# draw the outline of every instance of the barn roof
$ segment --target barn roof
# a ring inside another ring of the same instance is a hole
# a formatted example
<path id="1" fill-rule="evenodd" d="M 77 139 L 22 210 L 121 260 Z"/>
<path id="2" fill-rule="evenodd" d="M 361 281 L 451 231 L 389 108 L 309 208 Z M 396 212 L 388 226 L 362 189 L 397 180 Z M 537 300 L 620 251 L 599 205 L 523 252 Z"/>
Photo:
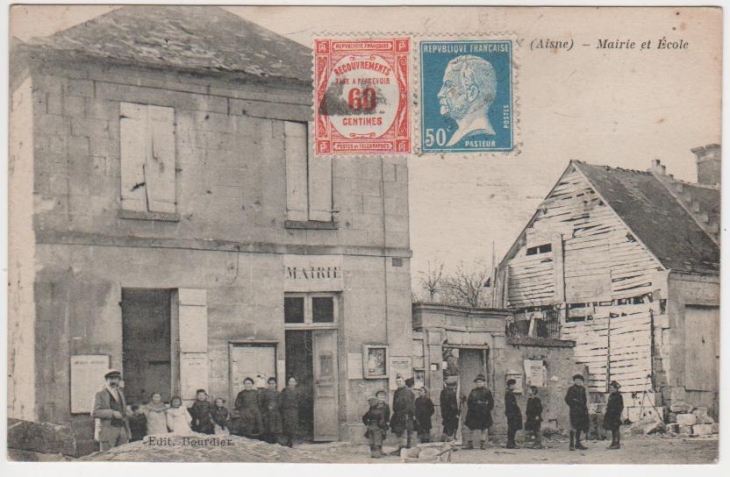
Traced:
<path id="1" fill-rule="evenodd" d="M 306 47 L 244 19 L 219 7 L 205 6 L 138 6 L 120 8 L 68 29 L 47 37 L 33 39 L 26 45 L 30 48 L 130 64 L 202 72 L 231 73 L 259 79 L 270 78 L 311 84 L 311 50 Z"/>
<path id="2" fill-rule="evenodd" d="M 637 238 L 656 256 L 665 267 L 672 270 L 697 273 L 718 272 L 720 264 L 720 248 L 699 225 L 696 218 L 688 211 L 660 180 L 651 173 L 604 166 L 591 165 L 573 160 L 573 165 L 588 179 L 597 192 L 622 219 Z M 720 196 L 719 189 L 705 187 L 683 183 L 691 195 L 693 200 L 697 200 L 702 211 L 719 218 Z"/>

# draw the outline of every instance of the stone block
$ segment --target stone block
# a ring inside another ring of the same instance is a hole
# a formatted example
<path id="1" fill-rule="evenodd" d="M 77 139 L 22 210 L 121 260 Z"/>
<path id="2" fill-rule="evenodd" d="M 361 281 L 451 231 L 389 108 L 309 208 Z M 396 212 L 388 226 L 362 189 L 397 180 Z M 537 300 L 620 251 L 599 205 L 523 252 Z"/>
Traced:
<path id="1" fill-rule="evenodd" d="M 712 429 L 712 433 L 714 434 L 718 434 L 719 432 L 719 424 L 717 423 L 713 423 L 712 425 L 711 423 Z"/>
<path id="2" fill-rule="evenodd" d="M 709 417 L 706 407 L 699 407 L 691 412 L 696 416 L 698 424 L 712 424 L 716 421 L 710 416 Z"/>
<path id="3" fill-rule="evenodd" d="M 666 428 L 664 424 L 661 419 L 655 417 L 650 419 L 644 420 L 636 424 L 644 430 L 644 434 L 651 434 L 659 432 L 661 433 L 665 432 Z"/>
<path id="4" fill-rule="evenodd" d="M 693 406 L 690 405 L 683 402 L 677 402 L 679 403 L 672 404 L 670 407 L 670 411 L 678 414 L 689 413 L 693 410 Z"/>
<path id="5" fill-rule="evenodd" d="M 63 107 L 65 117 L 66 116 L 81 118 L 85 117 L 86 105 L 86 100 L 84 97 L 76 96 L 64 96 Z"/>
<path id="6" fill-rule="evenodd" d="M 676 422 L 681 426 L 694 426 L 697 422 L 697 417 L 693 414 L 686 413 L 688 414 L 676 414 Z"/>
<path id="7" fill-rule="evenodd" d="M 673 424 L 677 423 L 677 414 L 672 412 L 668 412 L 670 413 L 667 413 L 667 417 L 666 422 L 669 424 Z"/>
<path id="8" fill-rule="evenodd" d="M 693 433 L 692 426 L 680 425 L 678 425 L 679 429 L 679 434 L 684 435 L 690 435 Z"/>
<path id="9" fill-rule="evenodd" d="M 70 79 L 65 89 L 65 94 L 69 96 L 88 97 L 93 97 L 94 93 L 94 85 L 93 81 L 81 79 Z"/>
<path id="10" fill-rule="evenodd" d="M 713 434 L 713 426 L 710 424 L 698 424 L 693 426 L 692 425 L 693 434 L 696 435 L 702 436 L 709 435 Z"/>
<path id="11" fill-rule="evenodd" d="M 8 419 L 8 448 L 34 452 L 39 452 L 45 454 L 61 454 L 71 456 L 75 456 L 77 453 L 76 443 L 73 432 L 69 427 L 47 423 L 42 423 L 12 419 Z"/>

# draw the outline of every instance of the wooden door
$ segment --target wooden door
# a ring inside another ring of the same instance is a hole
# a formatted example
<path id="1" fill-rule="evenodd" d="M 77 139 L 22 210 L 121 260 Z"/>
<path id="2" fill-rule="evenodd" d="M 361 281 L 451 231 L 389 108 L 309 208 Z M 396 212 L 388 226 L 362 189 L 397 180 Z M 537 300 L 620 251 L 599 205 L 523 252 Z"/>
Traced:
<path id="1" fill-rule="evenodd" d="M 246 377 L 251 377 L 256 383 L 256 378 L 259 374 L 267 379 L 270 377 L 276 377 L 276 354 L 274 345 L 238 344 L 230 344 L 229 354 L 230 352 L 229 374 L 230 382 L 229 386 L 230 392 L 229 408 L 233 407 L 237 395 L 243 388 L 243 382 Z"/>
<path id="2" fill-rule="evenodd" d="M 685 309 L 685 388 L 689 391 L 707 391 L 718 392 L 719 349 L 719 307 L 688 306 Z"/>
<path id="3" fill-rule="evenodd" d="M 312 332 L 314 384 L 314 441 L 335 441 L 339 439 L 338 399 L 338 372 L 337 349 L 337 330 L 317 330 Z"/>

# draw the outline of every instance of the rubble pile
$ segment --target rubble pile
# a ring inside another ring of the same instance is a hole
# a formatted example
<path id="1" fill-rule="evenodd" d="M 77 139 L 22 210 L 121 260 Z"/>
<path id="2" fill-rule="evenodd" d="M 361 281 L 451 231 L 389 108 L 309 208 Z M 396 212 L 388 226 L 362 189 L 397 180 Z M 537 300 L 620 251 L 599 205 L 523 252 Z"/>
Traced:
<path id="1" fill-rule="evenodd" d="M 667 415 L 667 432 L 673 434 L 685 436 L 707 436 L 719 433 L 719 427 L 712 417 L 708 415 L 707 407 L 699 407 L 695 408 L 687 403 L 676 403 L 670 407 L 670 411 Z"/>
<path id="2" fill-rule="evenodd" d="M 254 463 L 277 462 L 298 462 L 321 463 L 338 461 L 338 453 L 336 449 L 331 452 L 323 452 L 323 449 L 308 449 L 290 448 L 236 436 L 213 436 L 200 434 L 180 435 L 148 436 L 141 441 L 137 441 L 102 452 L 98 452 L 84 457 L 78 460 L 85 461 L 165 462 L 245 462 Z"/>

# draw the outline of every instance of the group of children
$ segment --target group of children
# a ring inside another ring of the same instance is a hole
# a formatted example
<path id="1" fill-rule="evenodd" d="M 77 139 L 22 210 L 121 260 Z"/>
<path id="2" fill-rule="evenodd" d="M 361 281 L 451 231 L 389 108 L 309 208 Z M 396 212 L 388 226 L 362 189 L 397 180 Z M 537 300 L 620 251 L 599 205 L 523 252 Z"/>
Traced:
<path id="1" fill-rule="evenodd" d="M 361 418 L 367 429 L 365 436 L 369 439 L 371 457 L 378 458 L 385 456 L 382 450 L 383 441 L 389 429 L 399 438 L 399 448 L 391 454 L 399 456 L 401 449 L 411 447 L 413 430 L 421 443 L 429 442 L 434 406 L 425 387 L 414 389 L 413 379 L 404 380 L 399 374 L 396 378 L 397 387 L 393 397 L 393 415 L 387 403 L 386 391 L 381 390 L 368 400 L 369 409 Z M 487 389 L 484 375 L 479 374 L 474 381 L 475 385 L 466 400 L 467 410 L 463 428 L 464 450 L 474 449 L 478 440 L 481 449 L 487 449 L 488 432 L 493 423 L 491 412 L 495 406 L 491 391 Z M 565 402 L 569 406 L 570 426 L 570 450 L 586 450 L 581 441 L 581 431 L 587 434 L 590 421 L 583 375 L 578 374 L 573 377 L 573 384 L 567 391 Z M 457 397 L 456 381 L 448 380 L 440 395 L 440 402 L 443 426 L 442 441 L 454 440 L 459 424 L 461 398 Z M 543 406 L 536 386 L 529 386 L 525 414 L 524 428 L 533 441 L 533 448 L 543 449 L 541 429 Z M 620 436 L 621 414 L 623 410 L 623 400 L 619 391 L 620 386 L 615 380 L 609 384 L 610 394 L 604 418 L 603 427 L 612 432 L 611 450 L 620 448 Z M 523 417 L 515 392 L 516 380 L 509 378 L 504 399 L 507 422 L 507 448 L 516 449 L 515 434 L 523 428 Z"/>
<path id="2" fill-rule="evenodd" d="M 137 418 L 131 420 L 133 436 L 156 435 L 170 433 L 177 435 L 186 435 L 194 433 L 221 435 L 231 434 L 260 439 L 270 443 L 277 443 L 292 447 L 294 437 L 297 433 L 299 417 L 299 396 L 296 378 L 290 377 L 287 388 L 278 392 L 276 378 L 268 378 L 266 389 L 260 390 L 254 389 L 254 380 L 247 377 L 243 383 L 244 389 L 238 394 L 235 402 L 233 415 L 230 415 L 223 398 L 218 397 L 211 404 L 205 389 L 199 389 L 196 393 L 196 400 L 190 408 L 183 406 L 182 399 L 177 396 L 172 397 L 169 405 L 163 402 L 159 392 L 152 393 L 150 402 L 133 410 Z"/>
<path id="3" fill-rule="evenodd" d="M 140 438 L 145 435 L 157 435 L 170 433 L 177 435 L 188 435 L 194 432 L 221 435 L 228 435 L 228 411 L 225 407 L 225 399 L 217 398 L 212 405 L 208 400 L 207 392 L 203 389 L 198 389 L 196 401 L 191 408 L 186 408 L 179 396 L 172 397 L 169 404 L 164 403 L 159 392 L 152 393 L 150 403 L 137 407 L 131 407 L 136 416 L 130 421 L 133 437 Z"/>

